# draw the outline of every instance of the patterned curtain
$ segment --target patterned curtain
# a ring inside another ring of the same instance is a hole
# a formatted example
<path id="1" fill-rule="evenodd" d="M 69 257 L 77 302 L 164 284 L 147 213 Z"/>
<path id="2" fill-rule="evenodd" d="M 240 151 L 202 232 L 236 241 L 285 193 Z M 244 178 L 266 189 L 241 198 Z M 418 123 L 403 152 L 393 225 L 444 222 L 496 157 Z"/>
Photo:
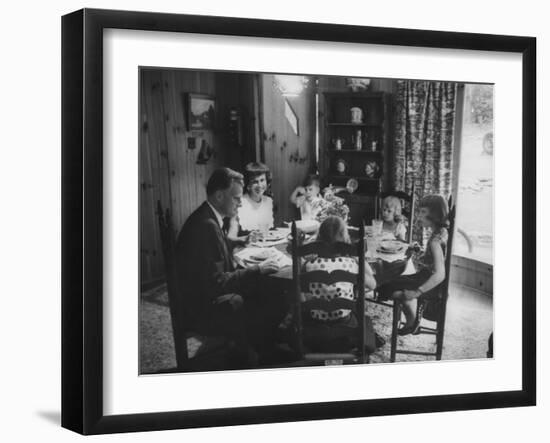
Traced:
<path id="1" fill-rule="evenodd" d="M 434 193 L 441 194 L 448 198 L 451 191 L 452 181 L 454 127 L 455 123 L 457 84 L 448 82 L 418 81 L 397 81 L 397 90 L 394 105 L 395 132 L 392 183 L 394 189 L 410 193 L 414 182 L 417 203 L 425 195 Z M 416 222 L 413 228 L 413 237 L 415 241 L 423 242 L 425 234 Z M 413 220 L 417 221 L 418 206 L 417 204 Z"/>

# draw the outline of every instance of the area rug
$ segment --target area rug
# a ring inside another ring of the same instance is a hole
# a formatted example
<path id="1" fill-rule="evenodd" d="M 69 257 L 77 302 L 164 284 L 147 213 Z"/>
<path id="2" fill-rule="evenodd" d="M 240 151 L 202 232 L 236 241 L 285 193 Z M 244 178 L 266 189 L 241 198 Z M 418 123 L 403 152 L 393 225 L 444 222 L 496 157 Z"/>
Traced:
<path id="1" fill-rule="evenodd" d="M 493 329 L 492 300 L 487 295 L 463 288 L 453 287 L 450 293 L 442 360 L 486 358 L 487 340 Z M 140 341 L 140 373 L 154 373 L 169 370 L 176 366 L 170 317 L 166 287 L 162 286 L 142 293 L 141 295 L 139 327 Z M 392 319 L 392 308 L 367 303 L 367 313 L 372 319 L 376 332 L 386 339 L 386 344 L 371 355 L 370 364 L 390 363 L 390 342 Z M 403 348 L 431 352 L 435 350 L 435 337 L 431 335 L 410 335 L 398 338 L 398 349 Z M 398 354 L 397 362 L 424 361 L 434 361 L 433 357 Z M 188 349 L 192 355 L 200 345 L 200 341 L 191 338 L 188 342 Z M 432 327 L 433 323 L 423 320 L 423 326 Z"/>

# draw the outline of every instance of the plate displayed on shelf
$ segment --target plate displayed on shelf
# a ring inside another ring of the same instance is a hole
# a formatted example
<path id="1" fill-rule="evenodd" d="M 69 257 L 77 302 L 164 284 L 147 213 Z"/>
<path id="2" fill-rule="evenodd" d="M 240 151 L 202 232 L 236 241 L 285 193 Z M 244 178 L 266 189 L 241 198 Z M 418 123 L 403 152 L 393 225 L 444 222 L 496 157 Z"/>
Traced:
<path id="1" fill-rule="evenodd" d="M 350 194 L 354 192 L 358 189 L 358 182 L 356 179 L 352 178 L 348 180 L 346 184 L 346 189 Z"/>
<path id="2" fill-rule="evenodd" d="M 377 162 L 373 160 L 365 162 L 364 170 L 366 177 L 371 178 L 375 178 L 377 175 L 379 171 L 379 166 Z"/>
<path id="3" fill-rule="evenodd" d="M 341 159 L 337 159 L 335 163 L 335 173 L 341 175 L 345 175 L 348 173 L 349 167 L 348 169 L 348 164 L 345 160 Z"/>

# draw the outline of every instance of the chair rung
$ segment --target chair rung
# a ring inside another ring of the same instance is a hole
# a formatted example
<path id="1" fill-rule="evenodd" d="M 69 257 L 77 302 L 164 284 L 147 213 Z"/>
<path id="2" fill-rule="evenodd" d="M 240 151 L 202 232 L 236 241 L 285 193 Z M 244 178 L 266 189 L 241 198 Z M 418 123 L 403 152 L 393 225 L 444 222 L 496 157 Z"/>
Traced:
<path id="1" fill-rule="evenodd" d="M 431 328 L 427 328 L 421 327 L 419 332 L 417 333 L 422 334 L 438 335 L 437 334 L 437 330 Z"/>
<path id="2" fill-rule="evenodd" d="M 397 350 L 394 352 L 401 354 L 419 355 L 430 356 L 436 356 L 436 353 L 434 352 L 423 352 L 419 351 L 403 350 Z"/>
<path id="3" fill-rule="evenodd" d="M 304 353 L 304 359 L 309 360 L 319 361 L 332 360 L 344 360 L 357 359 L 358 357 L 357 355 L 350 353 L 333 353 L 335 354 L 329 353 Z"/>
<path id="4" fill-rule="evenodd" d="M 368 302 L 377 304 L 393 308 L 393 303 L 389 303 L 382 301 L 377 300 L 370 298 L 365 298 L 365 301 Z"/>

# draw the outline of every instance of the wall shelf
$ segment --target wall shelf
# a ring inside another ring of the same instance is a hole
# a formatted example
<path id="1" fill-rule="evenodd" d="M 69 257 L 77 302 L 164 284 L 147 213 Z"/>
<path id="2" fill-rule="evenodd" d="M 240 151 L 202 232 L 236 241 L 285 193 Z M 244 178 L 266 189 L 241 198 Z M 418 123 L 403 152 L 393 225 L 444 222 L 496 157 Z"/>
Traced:
<path id="1" fill-rule="evenodd" d="M 344 123 L 330 122 L 332 123 L 327 123 L 328 126 L 347 127 L 357 128 L 366 127 L 381 127 L 383 123 Z"/>
<path id="2" fill-rule="evenodd" d="M 363 154 L 367 154 L 371 155 L 380 156 L 384 154 L 380 151 L 359 150 L 353 149 L 338 149 L 340 150 L 334 149 L 327 149 L 327 152 L 331 154 L 338 153 L 344 153 Z"/>
<path id="3" fill-rule="evenodd" d="M 357 176 L 349 175 L 344 175 L 333 174 L 329 175 L 330 178 L 349 179 L 354 179 L 362 181 L 366 181 L 377 182 L 381 179 L 377 178 L 373 178 Z"/>

